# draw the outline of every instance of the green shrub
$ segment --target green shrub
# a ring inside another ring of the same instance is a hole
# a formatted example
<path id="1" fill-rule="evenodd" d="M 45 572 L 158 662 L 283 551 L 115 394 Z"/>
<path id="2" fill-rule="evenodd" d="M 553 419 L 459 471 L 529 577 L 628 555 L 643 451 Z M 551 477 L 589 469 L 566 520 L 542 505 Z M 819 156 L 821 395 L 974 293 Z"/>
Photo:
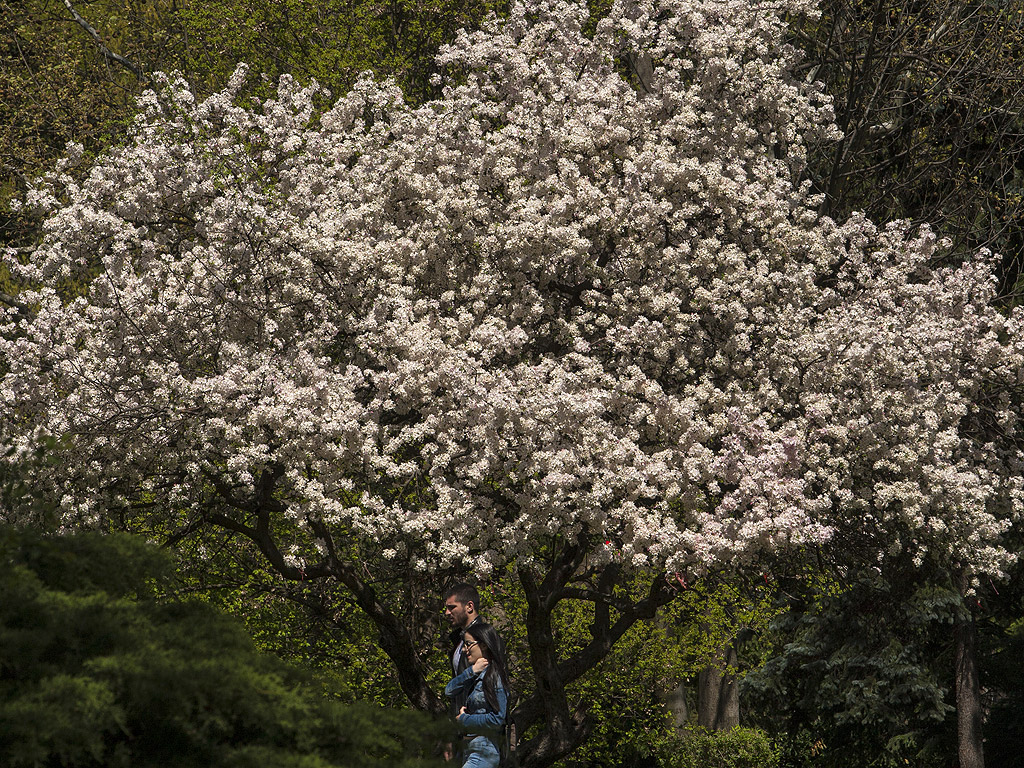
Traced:
<path id="1" fill-rule="evenodd" d="M 779 763 L 779 754 L 765 733 L 759 730 L 737 727 L 729 731 L 713 731 L 701 728 L 693 728 L 678 736 L 674 736 L 658 745 L 655 757 L 658 768 L 776 768 Z"/>

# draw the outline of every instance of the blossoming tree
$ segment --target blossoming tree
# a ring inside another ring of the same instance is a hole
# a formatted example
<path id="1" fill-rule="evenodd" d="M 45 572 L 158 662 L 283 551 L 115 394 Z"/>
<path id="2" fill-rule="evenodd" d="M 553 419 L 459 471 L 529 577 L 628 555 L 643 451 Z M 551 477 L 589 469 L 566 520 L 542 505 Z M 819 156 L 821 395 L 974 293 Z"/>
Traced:
<path id="1" fill-rule="evenodd" d="M 8 266 L 31 288 L 12 298 L 3 332 L 3 440 L 25 452 L 42 436 L 58 437 L 63 447 L 33 480 L 59 498 L 68 525 L 158 510 L 167 528 L 203 525 L 230 531 L 254 543 L 285 579 L 334 580 L 350 590 L 375 624 L 413 704 L 438 711 L 413 634 L 382 599 L 367 561 L 383 572 L 514 569 L 527 598 L 532 692 L 519 706 L 520 726 L 536 734 L 522 753 L 528 765 L 548 765 L 583 739 L 587 718 L 567 691 L 636 620 L 650 616 L 672 594 L 663 577 L 651 577 L 649 594 L 631 602 L 615 585 L 623 575 L 730 567 L 769 554 L 851 538 L 918 553 L 945 552 L 965 574 L 998 573 L 1008 559 L 999 539 L 1022 504 L 1016 399 L 1009 397 L 1022 376 L 1019 319 L 993 310 L 994 282 L 984 257 L 955 268 L 930 268 L 939 245 L 931 233 L 820 218 L 801 175 L 809 147 L 836 136 L 829 101 L 816 85 L 795 80 L 781 14 L 811 11 L 801 0 L 620 0 L 588 37 L 586 7 L 562 0 L 532 0 L 477 33 L 465 33 L 439 57 L 451 80 L 440 100 L 411 109 L 394 86 L 365 78 L 327 109 L 316 108 L 324 93 L 283 79 L 276 101 L 247 98 L 241 70 L 226 91 L 199 103 L 178 80 L 145 95 L 130 142 L 103 155 L 79 178 L 60 167 L 28 200 L 45 215 L 43 239 L 29 256 L 8 255 Z M 594 602 L 591 644 L 571 652 L 560 650 L 550 620 L 560 599 Z M 78 278 L 88 279 L 87 295 L 69 298 L 61 287 Z"/>

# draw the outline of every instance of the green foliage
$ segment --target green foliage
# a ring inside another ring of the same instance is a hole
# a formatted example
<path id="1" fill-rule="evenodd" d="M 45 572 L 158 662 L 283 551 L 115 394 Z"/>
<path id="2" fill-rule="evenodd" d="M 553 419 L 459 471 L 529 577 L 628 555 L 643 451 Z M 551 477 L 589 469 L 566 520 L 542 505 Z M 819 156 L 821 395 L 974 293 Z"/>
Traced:
<path id="1" fill-rule="evenodd" d="M 308 0 L 187 0 L 178 5 L 167 23 L 177 31 L 175 63 L 194 83 L 212 90 L 220 88 L 239 62 L 246 62 L 273 80 L 282 74 L 290 74 L 304 82 L 313 78 L 336 93 L 346 92 L 359 72 L 367 70 L 394 77 L 412 101 L 421 101 L 437 92 L 429 78 L 436 72 L 432 58 L 441 44 L 453 40 L 456 31 L 463 27 L 475 28 L 490 12 L 502 12 L 507 4 L 502 0 L 400 0 L 386 4 L 332 0 L 317 2 Z"/>
<path id="2" fill-rule="evenodd" d="M 745 638 L 739 675 L 760 664 L 767 649 L 760 640 L 780 610 L 774 600 L 774 588 L 760 578 L 753 581 L 706 580 L 682 590 L 654 621 L 636 622 L 617 642 L 599 666 L 570 685 L 571 700 L 585 711 L 591 728 L 586 742 L 557 765 L 567 768 L 615 767 L 649 764 L 653 757 L 681 748 L 674 723 L 665 705 L 668 694 L 703 668 L 719 661 L 720 648 L 742 634 Z M 483 588 L 486 615 L 495 612 L 514 660 L 521 665 L 529 658 L 526 641 L 527 607 L 516 580 L 507 576 Z M 554 616 L 554 637 L 567 656 L 579 651 L 592 640 L 591 630 L 596 610 L 591 601 L 566 599 L 560 602 Z M 647 574 L 613 585 L 613 598 L 634 600 L 646 593 L 652 578 L 664 578 L 663 574 Z M 520 681 L 520 695 L 529 695 L 532 676 L 513 666 L 513 676 Z M 610 619 L 617 618 L 613 608 Z"/>
<path id="3" fill-rule="evenodd" d="M 72 140 L 83 144 L 89 151 L 97 151 L 125 131 L 140 85 L 128 71 L 108 65 L 88 36 L 72 22 L 62 3 L 45 0 L 0 0 L 0 243 L 24 245 L 35 240 L 37 223 L 29 214 L 8 210 L 9 201 L 23 191 L 28 181 L 49 168 Z M 148 29 L 137 26 L 135 33 L 125 10 L 141 4 L 99 0 L 89 4 L 88 12 L 100 18 L 104 33 L 117 29 L 134 41 Z M 0 275 L 0 290 L 10 291 L 5 270 Z"/>
<path id="4" fill-rule="evenodd" d="M 8 201 L 63 154 L 68 141 L 81 142 L 92 153 L 120 139 L 135 111 L 135 100 L 155 71 L 180 71 L 202 94 L 220 90 L 240 62 L 267 76 L 265 90 L 270 91 L 279 76 L 287 73 L 306 83 L 313 78 L 336 93 L 345 92 L 361 70 L 396 78 L 412 101 L 421 101 L 437 93 L 430 80 L 435 71 L 433 58 L 441 44 L 452 40 L 458 28 L 475 27 L 490 13 L 505 10 L 505 0 L 399 0 L 389 3 L 337 0 L 74 0 L 75 9 L 98 31 L 108 51 L 124 57 L 145 74 L 142 79 L 109 58 L 74 20 L 62 3 L 49 0 L 0 0 L 0 241 L 19 244 L 32 241 L 34 221 L 6 210 Z"/>
<path id="5" fill-rule="evenodd" d="M 154 599 L 172 566 L 163 552 L 137 538 L 120 535 L 82 534 L 49 538 L 10 528 L 0 531 L 0 589 L 5 596 L 0 606 L 0 764 L 14 768 L 44 766 L 260 766 L 279 764 L 314 767 L 428 766 L 431 762 L 414 756 L 436 738 L 433 726 L 416 713 L 388 711 L 372 705 L 344 706 L 327 695 L 333 692 L 273 657 L 257 652 L 241 625 L 212 606 L 201 602 L 161 602 Z"/>
<path id="6" fill-rule="evenodd" d="M 822 578 L 811 579 L 772 628 L 779 642 L 775 655 L 745 678 L 742 691 L 757 714 L 757 722 L 771 732 L 786 735 L 780 739 L 784 766 L 929 766 L 937 754 L 949 754 L 952 710 L 949 700 L 952 668 L 950 627 L 962 602 L 955 591 L 906 574 L 899 580 L 885 580 L 878 574 L 865 573 L 842 584 Z"/>
<path id="7" fill-rule="evenodd" d="M 574 697 L 585 707 L 592 726 L 588 740 L 565 761 L 565 765 L 615 768 L 629 763 L 632 757 L 649 751 L 672 731 L 673 726 L 664 706 L 665 694 L 676 684 L 681 671 L 677 666 L 677 646 L 670 642 L 666 629 L 654 623 L 640 622 L 629 629 L 600 665 L 573 686 Z M 563 636 L 570 631 L 577 635 L 589 622 L 589 616 L 581 615 L 580 606 L 573 606 L 563 613 L 561 632 Z"/>
<path id="8" fill-rule="evenodd" d="M 665 740 L 658 745 L 655 755 L 656 765 L 660 768 L 776 768 L 779 764 L 779 754 L 766 734 L 760 730 L 737 727 L 727 731 L 714 731 L 697 728 Z"/>
<path id="9" fill-rule="evenodd" d="M 206 602 L 232 614 L 242 621 L 257 648 L 330 679 L 334 692 L 346 701 L 369 700 L 383 706 L 402 706 L 405 701 L 390 661 L 375 641 L 376 633 L 371 622 L 359 609 L 350 593 L 329 580 L 289 583 L 272 571 L 252 545 L 229 533 L 210 531 L 205 533 L 201 543 L 192 539 L 179 543 L 176 591 Z"/>
<path id="10" fill-rule="evenodd" d="M 689 587 L 668 607 L 665 620 L 672 628 L 672 639 L 678 655 L 677 663 L 687 676 L 697 675 L 704 667 L 719 665 L 725 647 L 738 641 L 742 642 L 744 651 L 741 668 L 728 671 L 741 676 L 746 670 L 760 666 L 768 650 L 761 642 L 771 623 L 781 612 L 769 577 L 763 576 L 753 580 L 734 575 L 731 579 L 709 577 Z"/>
<path id="11" fill-rule="evenodd" d="M 38 466 L 48 461 L 49 453 L 57 442 L 51 438 L 47 438 L 34 448 L 32 452 L 15 459 L 15 448 L 8 449 L 5 455 L 0 455 L 0 526 L 15 521 L 23 525 L 30 524 L 38 530 L 54 531 L 58 527 L 59 513 L 52 503 L 44 499 L 42 494 L 24 480 L 22 468 L 29 465 Z M 3 361 L 0 361 L 0 370 L 3 370 Z"/>
<path id="12" fill-rule="evenodd" d="M 663 694 L 676 684 L 677 672 L 674 666 L 674 646 L 666 640 L 666 631 L 654 622 L 638 622 L 627 631 L 598 666 L 568 686 L 569 703 L 585 712 L 590 726 L 589 738 L 580 748 L 555 765 L 561 768 L 606 766 L 618 768 L 629 764 L 630 756 L 665 737 L 671 727 L 663 702 Z M 527 603 L 515 572 L 501 574 L 489 583 L 480 585 L 483 615 L 499 628 L 509 653 L 513 686 L 520 701 L 532 694 L 534 678 L 528 667 L 530 656 L 527 641 Z M 576 653 L 592 640 L 591 630 L 594 619 L 594 603 L 586 600 L 562 599 L 552 618 L 554 639 L 565 656 Z M 617 583 L 613 589 L 617 597 L 638 597 L 649 584 L 648 578 L 662 578 L 661 574 L 647 574 L 628 583 Z M 533 731 L 519 734 L 521 740 L 535 736 Z M 612 622 L 616 615 L 612 609 Z"/>

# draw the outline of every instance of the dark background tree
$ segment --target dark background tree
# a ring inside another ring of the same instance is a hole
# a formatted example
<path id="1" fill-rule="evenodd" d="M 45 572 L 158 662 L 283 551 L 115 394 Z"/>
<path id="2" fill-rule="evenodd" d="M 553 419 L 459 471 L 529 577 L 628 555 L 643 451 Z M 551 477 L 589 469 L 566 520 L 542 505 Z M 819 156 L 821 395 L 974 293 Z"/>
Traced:
<path id="1" fill-rule="evenodd" d="M 879 574 L 860 573 L 838 581 L 818 576 L 807 579 L 787 579 L 782 590 L 790 609 L 776 620 L 773 630 L 779 645 L 774 657 L 744 678 L 744 691 L 755 722 L 781 738 L 785 766 L 885 766 L 934 764 L 954 749 L 955 720 L 950 681 L 953 647 L 951 630 L 961 598 L 950 587 L 944 589 L 910 578 L 902 581 L 883 578 Z"/>
<path id="2" fill-rule="evenodd" d="M 837 120 L 845 138 L 812 159 L 812 173 L 817 189 L 826 195 L 821 211 L 838 218 L 860 209 L 877 222 L 901 218 L 932 224 L 941 235 L 952 238 L 960 255 L 984 246 L 1003 255 L 1003 291 L 1011 292 L 1019 274 L 1022 245 L 1020 221 L 1024 206 L 1024 87 L 1019 63 L 1024 55 L 1024 9 L 1019 2 L 956 0 L 822 0 L 820 20 L 803 20 L 794 29 L 794 41 L 808 53 L 803 69 L 808 79 L 822 80 L 835 99 Z"/>
<path id="3" fill-rule="evenodd" d="M 436 727 L 421 713 L 383 709 L 373 704 L 347 705 L 332 697 L 332 689 L 270 655 L 258 652 L 237 620 L 204 602 L 157 599 L 174 582 L 170 558 L 153 544 L 122 534 L 84 534 L 53 536 L 8 528 L 0 529 L 0 589 L 5 597 L 0 607 L 0 761 L 13 768 L 33 766 L 260 766 L 282 764 L 311 768 L 433 765 L 425 756 L 441 739 Z"/>

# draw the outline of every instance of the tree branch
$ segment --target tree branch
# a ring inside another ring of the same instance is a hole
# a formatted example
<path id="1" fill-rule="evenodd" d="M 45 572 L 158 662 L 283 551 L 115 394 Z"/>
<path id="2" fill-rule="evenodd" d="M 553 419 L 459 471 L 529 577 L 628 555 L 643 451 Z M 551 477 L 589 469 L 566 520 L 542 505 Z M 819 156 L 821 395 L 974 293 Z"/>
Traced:
<path id="1" fill-rule="evenodd" d="M 30 312 L 29 306 L 24 302 L 20 300 L 16 297 L 1 291 L 0 292 L 0 302 L 16 308 L 26 315 Z"/>
<path id="2" fill-rule="evenodd" d="M 61 0 L 71 14 L 74 21 L 89 35 L 105 58 L 116 62 L 132 72 L 138 80 L 149 83 L 151 79 L 145 75 L 142 69 L 124 57 L 112 51 L 104 45 L 101 37 L 95 28 L 80 15 L 69 0 Z"/>
<path id="3" fill-rule="evenodd" d="M 592 641 L 578 653 L 558 665 L 559 676 L 565 684 L 578 679 L 604 659 L 613 646 L 637 621 L 653 619 L 658 608 L 670 602 L 674 594 L 664 578 L 655 576 L 646 596 L 621 614 L 614 623 L 609 623 L 606 617 L 604 621 L 596 621 L 592 626 Z"/>
<path id="4" fill-rule="evenodd" d="M 409 629 L 379 598 L 375 589 L 360 576 L 356 568 L 339 557 L 334 539 L 329 529 L 322 521 L 309 517 L 309 524 L 314 534 L 323 544 L 327 551 L 327 560 L 335 576 L 355 597 L 357 603 L 378 629 L 381 648 L 394 663 L 402 690 L 415 708 L 437 715 L 445 714 L 445 705 L 432 691 L 426 679 Z"/>

